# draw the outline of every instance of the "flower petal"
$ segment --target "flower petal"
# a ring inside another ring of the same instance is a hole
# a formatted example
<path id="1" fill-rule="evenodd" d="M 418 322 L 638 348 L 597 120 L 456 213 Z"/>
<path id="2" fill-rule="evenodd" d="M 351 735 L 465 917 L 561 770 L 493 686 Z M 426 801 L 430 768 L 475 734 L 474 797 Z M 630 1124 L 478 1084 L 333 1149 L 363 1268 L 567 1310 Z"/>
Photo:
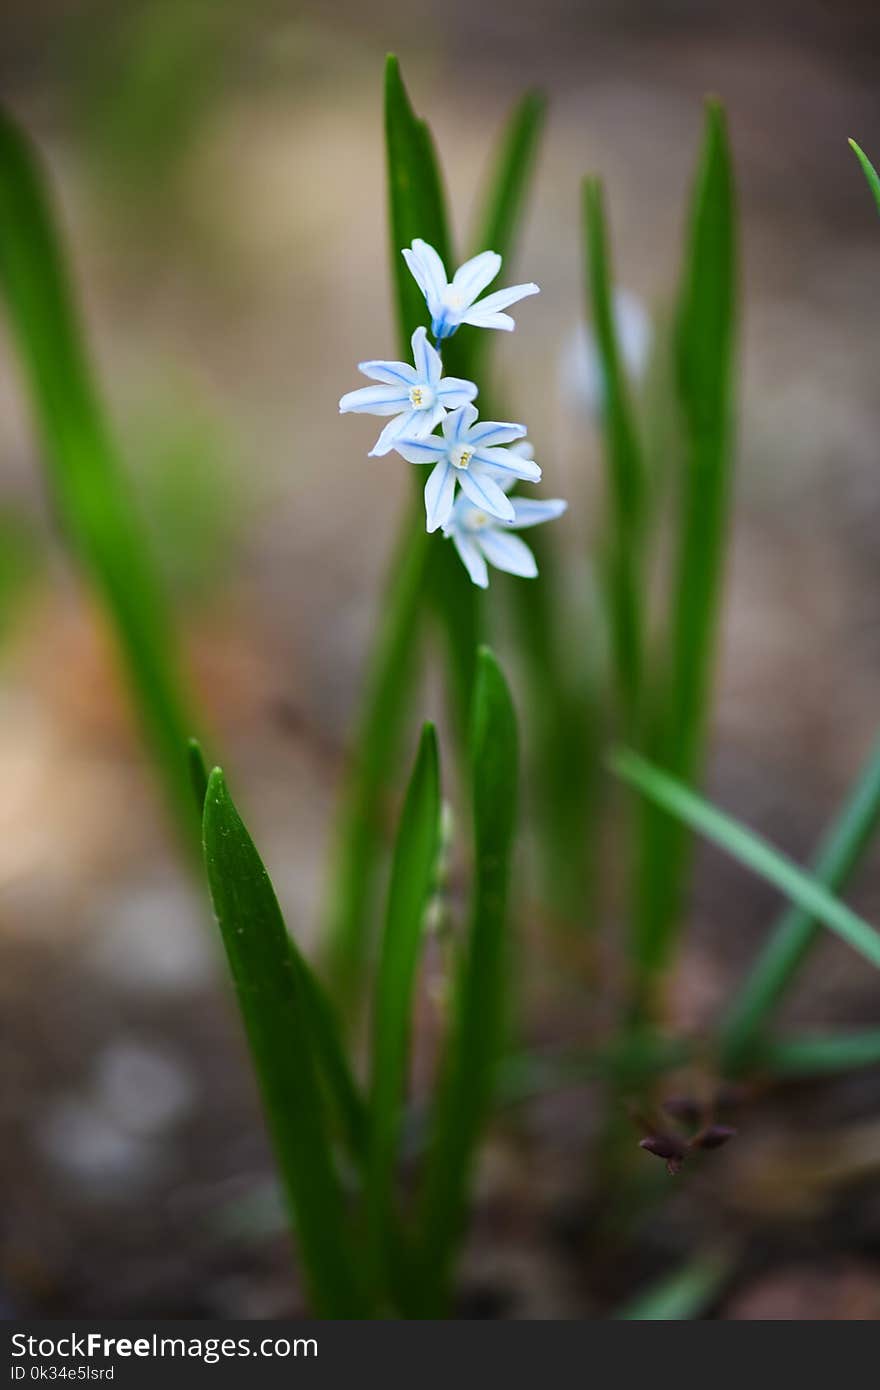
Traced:
<path id="1" fill-rule="evenodd" d="M 466 311 L 460 322 L 480 328 L 501 330 L 509 332 L 515 330 L 515 320 L 510 316 L 504 313 L 483 313 L 476 307 Z"/>
<path id="2" fill-rule="evenodd" d="M 394 445 L 395 450 L 407 461 L 414 464 L 425 464 L 436 463 L 448 455 L 448 444 L 443 437 L 431 436 L 421 439 L 409 436 L 397 440 Z"/>
<path id="3" fill-rule="evenodd" d="M 475 451 L 475 460 L 480 464 L 496 469 L 502 469 L 525 481 L 536 482 L 540 481 L 542 475 L 540 467 L 532 460 L 523 458 L 512 449 L 502 448 L 480 448 Z"/>
<path id="4" fill-rule="evenodd" d="M 406 363 L 380 360 L 373 360 L 359 363 L 357 368 L 360 372 L 373 380 L 393 385 L 400 385 L 407 388 L 416 382 L 417 376 L 413 367 Z"/>
<path id="5" fill-rule="evenodd" d="M 452 283 L 453 288 L 462 298 L 463 303 L 470 305 L 479 294 L 497 277 L 502 265 L 502 256 L 492 251 L 485 251 L 463 263 L 455 273 Z"/>
<path id="6" fill-rule="evenodd" d="M 484 313 L 494 313 L 505 309 L 524 298 L 540 293 L 539 287 L 533 281 L 497 291 L 481 300 L 473 306 L 473 311 L 478 311 Z"/>
<path id="7" fill-rule="evenodd" d="M 390 421 L 381 432 L 375 444 L 369 453 L 368 457 L 378 457 L 386 455 L 393 449 L 397 440 L 402 437 L 413 436 L 418 437 L 421 412 L 409 410 L 402 413 Z"/>
<path id="8" fill-rule="evenodd" d="M 456 471 L 445 457 L 435 467 L 429 477 L 425 487 L 426 527 L 429 533 L 434 532 L 448 522 L 452 512 L 456 481 Z"/>
<path id="9" fill-rule="evenodd" d="M 442 425 L 444 436 L 450 445 L 455 445 L 478 418 L 478 411 L 472 404 L 466 404 L 449 413 L 444 420 Z"/>
<path id="10" fill-rule="evenodd" d="M 433 317 L 441 311 L 443 294 L 447 287 L 447 278 L 445 268 L 439 255 L 435 249 L 423 240 L 417 238 L 413 240 L 411 249 L 404 248 L 402 253 L 412 274 L 423 293 Z"/>
<path id="11" fill-rule="evenodd" d="M 435 387 L 440 379 L 442 371 L 442 363 L 440 355 L 428 340 L 427 331 L 423 325 L 415 330 L 411 342 L 416 376 L 419 381 Z"/>
<path id="12" fill-rule="evenodd" d="M 485 472 L 472 466 L 468 469 L 458 471 L 458 478 L 463 492 L 472 503 L 490 515 L 505 521 L 513 520 L 515 515 L 513 505 L 495 481 Z"/>
<path id="13" fill-rule="evenodd" d="M 453 410 L 472 401 L 478 393 L 478 389 L 475 383 L 464 379 L 450 377 L 441 379 L 436 388 L 438 398 L 448 410 Z"/>
<path id="14" fill-rule="evenodd" d="M 339 404 L 339 413 L 367 413 L 381 416 L 395 414 L 409 408 L 410 402 L 407 390 L 389 385 L 362 388 L 348 393 L 341 398 Z"/>
<path id="15" fill-rule="evenodd" d="M 499 569 L 524 578 L 534 578 L 538 572 L 534 555 L 526 544 L 517 537 L 504 531 L 493 527 L 485 527 L 479 534 L 479 545 L 488 561 Z"/>
<path id="16" fill-rule="evenodd" d="M 509 422 L 481 421 L 468 431 L 468 443 L 472 445 L 487 448 L 494 446 L 508 444 L 524 437 L 527 432 L 525 425 Z"/>
<path id="17" fill-rule="evenodd" d="M 482 588 L 487 588 L 489 583 L 487 566 L 482 554 L 472 539 L 456 528 L 450 534 L 458 554 L 466 568 L 473 583 Z"/>
<path id="18" fill-rule="evenodd" d="M 521 498 L 517 496 L 513 500 L 515 515 L 514 521 L 508 524 L 510 529 L 519 530 L 558 518 L 567 510 L 567 501 L 560 499 L 543 499 Z"/>

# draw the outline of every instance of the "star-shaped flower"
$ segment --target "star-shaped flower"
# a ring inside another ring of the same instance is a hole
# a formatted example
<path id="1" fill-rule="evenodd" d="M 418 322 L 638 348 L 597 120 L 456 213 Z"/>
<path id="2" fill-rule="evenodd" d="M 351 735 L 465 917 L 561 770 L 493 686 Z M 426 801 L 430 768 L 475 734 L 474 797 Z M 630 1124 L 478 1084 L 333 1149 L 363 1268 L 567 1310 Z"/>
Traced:
<path id="1" fill-rule="evenodd" d="M 411 337 L 414 366 L 401 362 L 375 360 L 359 363 L 359 370 L 368 377 L 383 384 L 359 389 L 344 395 L 339 402 L 340 413 L 353 412 L 395 417 L 385 426 L 369 455 L 380 456 L 389 453 L 399 437 L 420 438 L 431 433 L 447 412 L 472 401 L 477 394 L 477 386 L 472 382 L 452 377 L 442 378 L 442 357 L 428 341 L 426 328 L 420 326 Z"/>
<path id="2" fill-rule="evenodd" d="M 538 465 L 503 446 L 525 436 L 526 428 L 519 424 L 478 420 L 478 411 L 468 403 L 446 416 L 442 422 L 442 435 L 423 438 L 399 438 L 393 447 L 408 461 L 415 464 L 435 464 L 425 487 L 427 530 L 432 532 L 446 525 L 451 515 L 457 483 L 472 503 L 490 515 L 503 520 L 513 520 L 515 515 L 513 505 L 495 479 L 505 476 L 536 482 L 542 477 Z"/>
<path id="3" fill-rule="evenodd" d="M 460 266 L 449 283 L 442 259 L 433 247 L 421 239 L 415 239 L 402 253 L 413 276 L 425 296 L 432 319 L 432 332 L 437 342 L 452 335 L 462 323 L 487 328 L 514 330 L 515 321 L 502 311 L 525 297 L 539 293 L 539 287 L 533 283 L 523 284 L 495 292 L 481 300 L 476 298 L 498 276 L 503 258 L 495 252 L 485 251 Z"/>
<path id="4" fill-rule="evenodd" d="M 470 503 L 466 497 L 460 495 L 455 503 L 449 520 L 444 528 L 444 535 L 451 539 L 474 584 L 486 589 L 489 583 L 487 562 L 496 568 L 520 577 L 535 578 L 538 572 L 534 555 L 527 545 L 511 532 L 528 528 L 559 517 L 568 507 L 563 499 L 536 499 L 517 497 L 510 499 L 514 514 L 512 520 L 500 521 Z M 511 486 L 515 480 L 511 479 L 507 486 Z"/>

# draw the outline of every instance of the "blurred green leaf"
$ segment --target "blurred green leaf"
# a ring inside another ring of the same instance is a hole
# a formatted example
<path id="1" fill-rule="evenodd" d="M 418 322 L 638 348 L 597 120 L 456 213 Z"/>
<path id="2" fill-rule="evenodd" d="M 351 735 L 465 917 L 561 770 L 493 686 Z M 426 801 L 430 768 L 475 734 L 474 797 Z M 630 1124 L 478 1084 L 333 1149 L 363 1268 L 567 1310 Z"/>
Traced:
<path id="1" fill-rule="evenodd" d="M 771 931 L 766 944 L 723 1017 L 719 1031 L 719 1050 L 723 1069 L 734 1072 L 747 1064 L 768 1018 L 794 980 L 817 939 L 821 924 L 816 914 L 796 906 L 784 913 Z M 843 889 L 871 843 L 880 823 L 880 743 L 878 739 L 860 775 L 821 846 L 812 868 L 813 878 L 835 894 Z"/>
<path id="2" fill-rule="evenodd" d="M 874 166 L 857 143 L 850 138 L 849 144 L 858 158 L 878 208 L 880 213 L 880 179 Z"/>
<path id="3" fill-rule="evenodd" d="M 373 1003 L 371 1080 L 369 1110 L 369 1142 L 365 1193 L 368 1227 L 376 1266 L 388 1276 L 395 1253 L 388 1243 L 395 1227 L 394 1194 L 408 1067 L 416 972 L 425 917 L 435 880 L 440 838 L 440 782 L 436 734 L 432 725 L 425 726 L 400 821 L 392 868 L 387 915 Z"/>
<path id="4" fill-rule="evenodd" d="M 637 426 L 618 342 L 613 305 L 613 278 L 608 247 L 602 187 L 598 179 L 587 179 L 584 185 L 584 224 L 587 272 L 593 324 L 603 383 L 602 428 L 610 504 L 609 543 L 603 566 L 607 589 L 613 651 L 619 698 L 627 731 L 633 735 L 637 725 L 642 673 L 642 614 L 644 472 Z"/>
<path id="5" fill-rule="evenodd" d="M 208 771 L 201 745 L 197 739 L 191 737 L 187 742 L 186 751 L 191 784 L 200 821 L 204 812 L 204 805 L 208 783 Z"/>
<path id="6" fill-rule="evenodd" d="M 691 1320 L 699 1318 L 706 1307 L 714 1301 L 730 1274 L 731 1262 L 727 1254 L 713 1252 L 696 1256 L 670 1275 L 665 1275 L 646 1291 L 638 1296 L 616 1315 L 619 1320 Z"/>
<path id="7" fill-rule="evenodd" d="M 734 188 L 725 117 L 720 104 L 708 103 L 704 144 L 693 194 L 677 325 L 678 389 L 684 430 L 685 466 L 681 481 L 675 573 L 669 615 L 668 664 L 661 687 L 659 725 L 649 731 L 649 749 L 675 776 L 690 782 L 699 775 L 705 740 L 718 621 L 732 463 L 732 415 L 737 273 Z M 633 949 L 640 990 L 651 986 L 669 960 L 677 935 L 692 840 L 682 826 L 647 809 L 642 825 Z"/>
<path id="8" fill-rule="evenodd" d="M 546 101 L 542 92 L 530 91 L 516 104 L 504 127 L 498 147 L 493 156 L 485 184 L 470 253 L 475 256 L 485 250 L 493 250 L 502 256 L 506 268 L 514 257 L 521 230 L 527 199 L 534 177 L 540 140 L 546 116 Z M 457 335 L 467 356 L 467 377 L 481 384 L 481 401 L 485 396 L 485 381 L 493 334 L 484 330 L 464 328 Z"/>
<path id="9" fill-rule="evenodd" d="M 192 727 L 178 667 L 171 622 L 122 469 L 96 395 L 51 208 L 36 155 L 9 115 L 0 112 L 0 283 L 40 432 L 49 479 L 76 553 L 111 618 L 136 703 L 181 828 L 190 844 L 197 844 L 190 782 L 184 754 L 188 729 Z"/>
<path id="10" fill-rule="evenodd" d="M 749 1055 L 758 1068 L 780 1077 L 807 1077 L 838 1073 L 864 1067 L 880 1066 L 880 1028 L 861 1032 L 821 1035 L 804 1035 L 767 1041 Z"/>
<path id="11" fill-rule="evenodd" d="M 340 1318 L 363 1316 L 365 1304 L 354 1273 L 357 1264 L 341 1188 L 335 1170 L 321 1094 L 309 988 L 302 961 L 286 929 L 269 877 L 226 789 L 222 772 L 216 768 L 210 776 L 204 811 L 204 853 L 212 898 L 236 991 L 297 1236 L 311 1299 L 319 1315 Z"/>
<path id="12" fill-rule="evenodd" d="M 422 1236 L 422 1316 L 437 1316 L 447 1304 L 452 1263 L 464 1227 L 469 1183 L 481 1134 L 493 1099 L 503 1016 L 506 946 L 505 920 L 518 788 L 518 743 L 516 718 L 507 683 L 492 653 L 486 647 L 480 649 L 472 722 L 471 767 L 474 832 L 475 883 L 470 928 L 460 964 L 450 1023 L 450 1034 L 436 1096 L 419 1228 Z"/>
<path id="13" fill-rule="evenodd" d="M 620 750 L 610 760 L 614 772 L 639 790 L 663 810 L 715 844 L 778 889 L 806 913 L 820 920 L 872 964 L 880 969 L 880 933 L 828 892 L 823 885 L 754 833 L 713 807 L 672 777 L 628 750 Z"/>

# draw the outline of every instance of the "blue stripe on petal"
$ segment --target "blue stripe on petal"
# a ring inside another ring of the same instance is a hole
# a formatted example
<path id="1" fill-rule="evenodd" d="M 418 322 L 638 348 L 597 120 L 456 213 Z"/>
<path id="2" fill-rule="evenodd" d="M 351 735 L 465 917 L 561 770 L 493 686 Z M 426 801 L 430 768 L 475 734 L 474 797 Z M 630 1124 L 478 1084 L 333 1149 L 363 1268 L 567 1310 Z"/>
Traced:
<path id="1" fill-rule="evenodd" d="M 425 489 L 426 525 L 429 534 L 446 525 L 452 513 L 456 481 L 456 473 L 448 459 L 443 459 L 436 466 L 429 477 Z"/>
<path id="2" fill-rule="evenodd" d="M 474 460 L 482 465 L 497 469 L 503 469 L 515 477 L 531 482 L 539 482 L 542 475 L 540 467 L 532 460 L 524 458 L 511 449 L 503 448 L 480 448 L 475 451 Z"/>
<path id="3" fill-rule="evenodd" d="M 561 499 L 543 499 L 521 498 L 517 496 L 513 501 L 516 515 L 514 521 L 508 524 L 511 529 L 520 530 L 558 518 L 567 510 L 567 502 Z"/>
<path id="4" fill-rule="evenodd" d="M 447 456 L 448 446 L 444 439 L 432 437 L 423 439 L 407 437 L 395 441 L 394 448 L 407 461 L 414 464 L 429 464 L 436 463 Z"/>
<path id="5" fill-rule="evenodd" d="M 362 388 L 348 393 L 341 398 L 339 404 L 340 413 L 354 412 L 381 415 L 398 414 L 401 410 L 409 408 L 410 403 L 408 391 L 389 385 Z"/>
<path id="6" fill-rule="evenodd" d="M 467 470 L 458 472 L 462 490 L 472 503 L 492 516 L 505 521 L 513 520 L 515 515 L 513 504 L 493 479 L 486 473 L 472 467 Z"/>
<path id="7" fill-rule="evenodd" d="M 469 431 L 468 442 L 476 446 L 489 447 L 508 444 L 525 437 L 527 431 L 525 426 L 517 423 L 509 422 L 481 421 Z"/>
<path id="8" fill-rule="evenodd" d="M 393 385 L 399 384 L 407 388 L 416 382 L 417 377 L 413 367 L 406 363 L 380 360 L 374 360 L 359 363 L 357 368 L 360 372 L 373 380 Z"/>

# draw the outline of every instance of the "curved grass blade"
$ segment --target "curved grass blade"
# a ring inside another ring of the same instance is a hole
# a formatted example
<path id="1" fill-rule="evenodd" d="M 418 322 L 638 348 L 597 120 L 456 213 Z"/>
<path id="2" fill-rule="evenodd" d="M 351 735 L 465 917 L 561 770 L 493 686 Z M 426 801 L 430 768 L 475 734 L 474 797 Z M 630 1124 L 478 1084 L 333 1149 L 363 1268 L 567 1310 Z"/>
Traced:
<path id="1" fill-rule="evenodd" d="M 713 1252 L 696 1256 L 672 1274 L 662 1278 L 645 1292 L 639 1295 L 615 1316 L 622 1320 L 695 1320 L 715 1300 L 730 1274 L 732 1263 L 729 1255 Z"/>
<path id="2" fill-rule="evenodd" d="M 880 969 L 880 933 L 831 894 L 816 880 L 756 834 L 712 806 L 673 778 L 628 750 L 621 750 L 611 756 L 610 765 L 616 774 L 637 788 L 663 810 L 715 844 L 778 889 L 807 913 L 817 918 L 874 966 Z"/>
<path id="3" fill-rule="evenodd" d="M 170 616 L 96 392 L 51 203 L 36 153 L 10 116 L 0 110 L 0 283 L 39 430 L 50 484 L 76 555 L 109 615 L 132 693 L 176 818 L 190 848 L 198 848 L 198 824 L 192 814 L 192 790 L 184 753 L 188 729 L 193 726 L 179 671 Z"/>
<path id="4" fill-rule="evenodd" d="M 401 817 L 392 867 L 387 916 L 377 977 L 373 1009 L 371 1079 L 369 1109 L 369 1140 L 366 1166 L 365 1203 L 373 1263 L 385 1278 L 390 1278 L 395 1252 L 390 1242 L 395 1228 L 394 1191 L 408 1067 L 412 1012 L 418 959 L 426 911 L 434 886 L 440 842 L 440 781 L 436 733 L 429 723 L 424 729 Z"/>
<path id="5" fill-rule="evenodd" d="M 587 278 L 594 330 L 602 373 L 604 392 L 602 426 L 610 502 L 610 543 L 604 566 L 611 621 L 612 645 L 619 697 L 624 714 L 625 728 L 634 735 L 637 725 L 642 673 L 642 616 L 641 611 L 644 487 L 644 470 L 638 433 L 619 347 L 613 311 L 613 284 L 608 247 L 602 185 L 596 178 L 584 182 L 583 207 Z"/>
<path id="6" fill-rule="evenodd" d="M 849 139 L 848 143 L 856 155 L 864 173 L 876 203 L 879 213 L 880 211 L 880 179 L 874 166 L 857 143 L 853 139 Z"/>
<path id="7" fill-rule="evenodd" d="M 362 1317 L 365 1305 L 354 1275 L 355 1264 L 341 1187 L 336 1175 L 319 1084 L 317 1052 L 303 962 L 286 929 L 269 877 L 228 793 L 221 770 L 215 768 L 209 780 L 204 813 L 204 853 L 212 899 L 235 986 L 286 1194 L 295 1223 L 307 1283 L 316 1312 L 325 1317 Z"/>
<path id="8" fill-rule="evenodd" d="M 720 1025 L 718 1046 L 723 1070 L 732 1073 L 747 1065 L 753 1048 L 759 1045 L 760 1034 L 772 1012 L 794 980 L 817 939 L 821 924 L 815 915 L 798 906 L 787 910 L 772 929 L 766 944 L 728 1009 Z M 836 893 L 843 889 L 872 841 L 880 823 L 880 743 L 878 739 L 861 774 L 822 845 L 811 871 L 814 878 L 830 891 Z"/>
<path id="9" fill-rule="evenodd" d="M 880 1029 L 834 1035 L 805 1035 L 765 1042 L 753 1056 L 757 1066 L 779 1077 L 806 1077 L 835 1074 L 864 1067 L 880 1066 Z"/>
<path id="10" fill-rule="evenodd" d="M 726 537 L 732 457 L 732 422 L 736 305 L 737 259 L 733 176 L 725 116 L 718 102 L 708 103 L 704 144 L 692 199 L 690 226 L 676 326 L 677 373 L 686 459 L 681 485 L 675 572 L 670 612 L 669 667 L 664 680 L 659 726 L 649 735 L 652 752 L 676 776 L 689 783 L 699 775 L 705 741 Z M 676 940 L 692 840 L 682 826 L 647 809 L 640 831 L 640 855 L 633 946 L 638 993 L 651 993 L 653 982 L 668 962 Z"/>
<path id="11" fill-rule="evenodd" d="M 468 1187 L 479 1141 L 493 1097 L 502 1027 L 506 948 L 505 918 L 517 799 L 518 740 L 515 714 L 507 683 L 491 651 L 484 647 L 479 651 L 472 726 L 471 767 L 474 831 L 475 883 L 471 921 L 457 981 L 445 1061 L 439 1082 L 421 1211 L 423 1316 L 439 1316 L 448 1302 L 452 1263 L 465 1223 Z"/>

